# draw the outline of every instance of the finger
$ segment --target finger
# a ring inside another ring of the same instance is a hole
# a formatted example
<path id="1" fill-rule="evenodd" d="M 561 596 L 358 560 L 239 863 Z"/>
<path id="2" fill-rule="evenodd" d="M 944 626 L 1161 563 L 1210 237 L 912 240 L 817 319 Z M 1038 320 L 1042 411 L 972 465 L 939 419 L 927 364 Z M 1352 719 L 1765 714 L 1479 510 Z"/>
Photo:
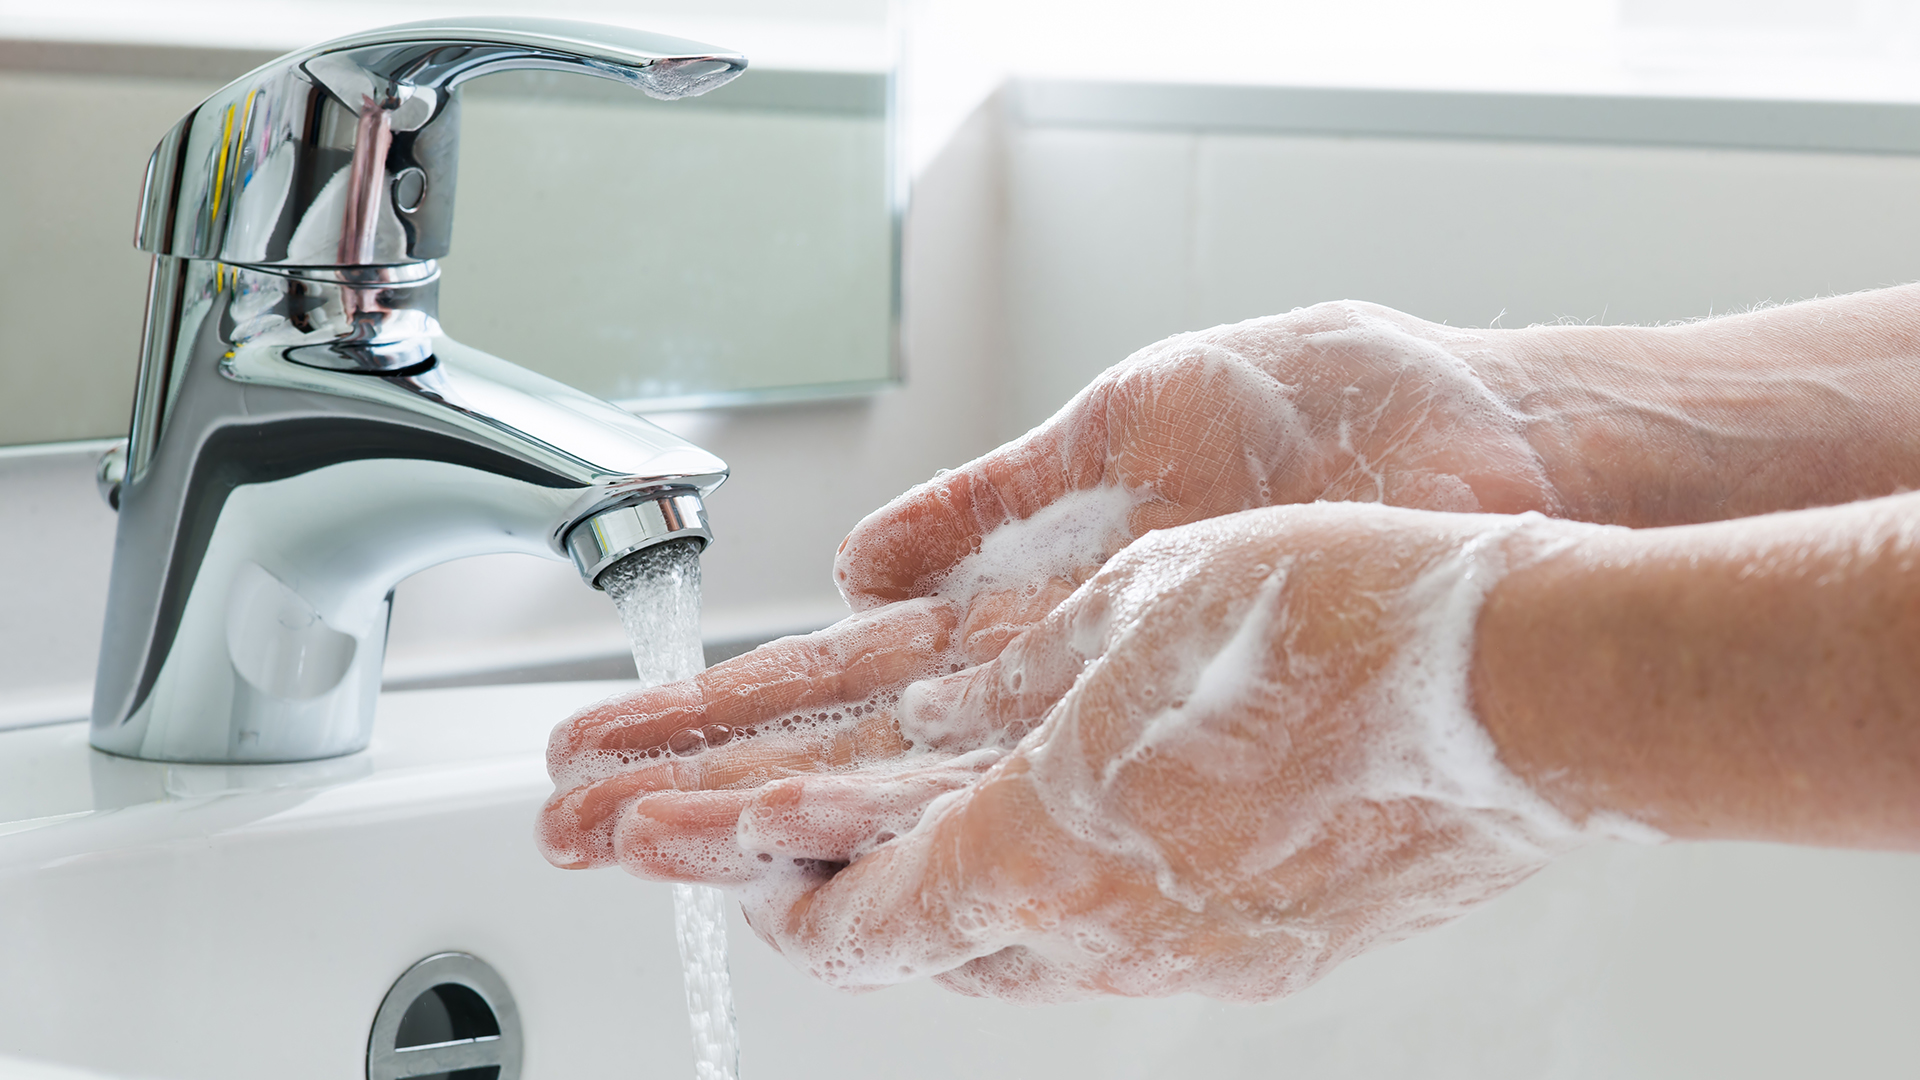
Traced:
<path id="1" fill-rule="evenodd" d="M 836 582 L 856 612 L 926 594 L 931 586 L 966 557 L 979 550 L 984 537 L 1006 522 L 1026 519 L 1069 492 L 1097 488 L 1106 481 L 1105 388 L 1100 383 L 1084 391 L 1048 423 L 1026 437 L 908 491 L 862 521 L 842 543 L 836 563 Z"/>
<path id="2" fill-rule="evenodd" d="M 1046 424 L 1026 437 L 912 490 L 860 523 L 842 545 L 835 572 L 842 592 L 856 611 L 953 587 L 948 578 L 1007 522 L 1028 519 L 1074 493 L 1106 488 L 1131 494 L 1109 506 L 1086 507 L 1083 513 L 1109 521 L 1061 521 L 1090 532 L 1083 564 L 1096 566 L 1116 547 L 1148 530 L 1269 504 L 1281 498 L 1273 478 L 1290 476 L 1305 435 L 1284 386 L 1248 358 L 1188 335 L 1158 343 L 1101 377 Z M 1109 525 L 1118 543 L 1101 533 L 1094 525 Z M 1046 572 L 1066 572 L 1080 567 L 1064 564 Z"/>
<path id="3" fill-rule="evenodd" d="M 637 798 L 620 816 L 611 835 L 612 854 L 622 868 L 639 877 L 658 880 L 725 885 L 746 882 L 763 872 L 760 865 L 735 842 L 737 820 L 754 793 L 743 791 L 662 792 Z"/>
<path id="4" fill-rule="evenodd" d="M 653 792 L 747 789 L 790 776 L 896 756 L 906 749 L 891 716 L 875 713 L 857 723 L 828 730 L 761 736 L 686 758 L 674 757 L 648 763 L 556 793 L 541 810 L 537 833 L 542 850 L 553 864 L 571 869 L 607 865 L 614 861 L 613 834 L 615 820 L 636 800 Z"/>
<path id="5" fill-rule="evenodd" d="M 1100 991 L 1081 973 L 1050 961 L 1034 950 L 1021 946 L 1013 946 L 967 962 L 952 970 L 933 977 L 934 981 L 947 989 L 969 997 L 991 998 L 1026 1004 L 1049 1004 L 1080 1000 L 1099 995 Z"/>
<path id="6" fill-rule="evenodd" d="M 960 631 L 961 651 L 970 663 L 982 664 L 998 656 L 1012 640 L 1042 620 L 1074 591 L 1078 584 L 1069 578 L 1058 576 L 1028 583 L 1022 589 L 997 591 L 971 599 Z"/>
<path id="7" fill-rule="evenodd" d="M 543 816 L 543 845 L 560 865 L 603 865 L 612 859 L 612 823 L 634 799 L 651 792 L 745 787 L 897 756 L 914 745 L 957 753 L 1015 742 L 1033 728 L 1078 676 L 1085 659 L 1071 649 L 1072 618 L 1064 607 L 991 663 L 906 687 L 896 709 L 836 712 L 782 729 L 769 725 L 766 731 L 690 759 L 648 760 L 610 775 L 583 782 L 550 802 Z"/>
<path id="8" fill-rule="evenodd" d="M 783 912 L 761 912 L 757 920 L 795 964 L 824 982 L 847 989 L 866 989 L 950 971 L 968 961 L 1014 944 L 1031 923 L 1033 901 L 1058 884 L 1056 874 L 1074 874 L 1057 859 L 1076 844 L 1058 831 L 1020 773 L 1009 773 L 1004 766 L 940 806 L 916 829 L 883 846 L 823 882 L 800 893 Z"/>
<path id="9" fill-rule="evenodd" d="M 1033 728 L 1078 676 L 1085 659 L 1071 649 L 1072 615 L 1086 604 L 1059 607 L 1036 632 L 1023 636 L 992 663 L 907 687 L 895 709 L 849 707 L 767 729 L 689 758 L 621 758 L 595 763 L 597 770 L 564 763 L 551 766 L 558 784 L 574 781 L 546 804 L 539 825 L 540 844 L 550 861 L 564 867 L 592 867 L 614 862 L 614 823 L 636 799 L 655 792 L 744 788 L 897 756 L 914 745 L 959 752 L 1015 742 Z"/>
<path id="10" fill-rule="evenodd" d="M 741 849 L 765 865 L 789 858 L 803 858 L 841 864 L 853 862 L 894 839 L 912 831 L 935 801 L 975 784 L 985 771 L 1004 756 L 999 750 L 988 750 L 965 755 L 924 768 L 903 771 L 798 777 L 770 784 L 756 791 L 739 817 L 736 839 Z"/>
<path id="11" fill-rule="evenodd" d="M 719 664 L 688 681 L 649 689 L 595 705 L 557 726 L 549 741 L 548 766 L 556 785 L 568 786 L 611 773 L 640 761 L 650 751 L 664 748 L 681 732 L 701 732 L 702 742 L 723 741 L 739 733 L 815 711 L 828 723 L 867 714 L 870 700 L 913 681 L 949 670 L 958 658 L 949 656 L 958 615 L 950 605 L 930 601 L 896 606 L 866 616 L 856 616 L 814 634 L 780 640 Z"/>
<path id="12" fill-rule="evenodd" d="M 951 752 L 962 752 L 992 745 L 1012 746 L 1033 730 L 1077 681 L 1089 658 L 1076 645 L 1076 634 L 1088 615 L 1102 609 L 1104 596 L 1091 592 L 1078 592 L 1053 608 L 1042 621 L 1016 637 L 992 660 L 953 674 L 916 683 L 903 690 L 897 710 L 900 737 L 916 746 Z"/>

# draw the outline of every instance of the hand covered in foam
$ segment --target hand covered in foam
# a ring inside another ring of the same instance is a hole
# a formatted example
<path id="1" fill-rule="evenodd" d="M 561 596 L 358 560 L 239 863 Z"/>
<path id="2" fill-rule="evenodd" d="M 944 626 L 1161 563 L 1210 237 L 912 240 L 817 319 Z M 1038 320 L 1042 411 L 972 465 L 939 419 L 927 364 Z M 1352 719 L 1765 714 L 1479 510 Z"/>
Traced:
<path id="1" fill-rule="evenodd" d="M 1430 509 L 1513 511 L 1556 508 L 1558 500 L 1525 436 L 1523 420 L 1476 370 L 1501 363 L 1500 334 L 1453 330 L 1372 305 L 1340 303 L 1168 339 L 1116 366 L 1030 435 L 907 493 L 860 524 L 842 546 L 835 574 L 857 617 L 806 639 L 782 642 L 725 664 L 689 683 L 607 703 L 569 721 L 555 733 L 551 767 L 560 790 L 543 826 L 550 856 L 568 866 L 612 861 L 614 824 L 630 802 L 653 790 L 749 785 L 900 752 L 891 706 L 911 683 L 989 660 L 1078 588 L 1113 553 L 1148 531 L 1257 507 L 1322 499 L 1387 502 Z M 670 750 L 718 746 L 739 728 L 764 736 L 699 758 L 666 757 Z M 993 746 L 997 732 L 941 740 L 949 754 Z M 827 738 L 813 725 L 858 716 L 865 726 Z M 787 726 L 765 731 L 770 716 Z"/>
<path id="2" fill-rule="evenodd" d="M 1105 372 L 1044 425 L 999 450 L 911 490 L 861 523 L 842 545 L 836 569 L 838 585 L 856 612 L 898 600 L 937 594 L 953 602 L 960 617 L 958 646 L 970 663 L 989 659 L 1021 630 L 1046 614 L 1115 551 L 1146 532 L 1254 508 L 1320 500 L 1375 502 L 1432 510 L 1505 513 L 1561 510 L 1561 501 L 1527 435 L 1527 421 L 1493 375 L 1513 369 L 1505 331 L 1458 331 L 1373 305 L 1342 302 L 1169 338 Z"/>
<path id="3" fill-rule="evenodd" d="M 582 785 L 556 797 L 546 820 L 549 851 L 582 862 L 616 860 L 641 875 L 732 884 L 757 930 L 804 969 L 833 984 L 861 989 L 930 974 L 960 991 L 1032 1000 L 1189 992 L 1256 1000 L 1302 988 L 1350 955 L 1447 920 L 1520 880 L 1587 835 L 1503 768 L 1466 700 L 1472 628 L 1482 595 L 1505 569 L 1569 543 L 1593 526 L 1332 504 L 1242 512 L 1140 539 L 990 662 L 939 675 L 926 658 L 954 651 L 955 612 L 936 600 L 893 604 L 862 619 L 901 645 L 850 659 L 828 655 L 835 639 L 782 642 L 756 661 L 662 693 L 644 715 L 579 723 L 556 738 L 556 775 L 577 766 Z M 719 718 L 757 733 L 720 753 L 631 763 L 643 741 Z M 596 749 L 595 734 L 622 733 L 624 750 Z"/>

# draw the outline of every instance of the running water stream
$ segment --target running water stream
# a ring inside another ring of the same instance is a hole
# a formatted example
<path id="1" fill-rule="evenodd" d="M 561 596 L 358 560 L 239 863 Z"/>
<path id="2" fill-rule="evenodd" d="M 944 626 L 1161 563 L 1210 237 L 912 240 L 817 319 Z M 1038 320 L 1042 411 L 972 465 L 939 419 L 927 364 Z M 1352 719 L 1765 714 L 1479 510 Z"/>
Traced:
<path id="1" fill-rule="evenodd" d="M 622 560 L 604 573 L 600 583 L 614 602 L 629 638 L 638 674 L 643 685 L 655 685 L 692 678 L 705 667 L 699 629 L 700 599 L 700 547 L 696 541 L 678 540 L 655 545 Z M 695 1055 L 696 1080 L 738 1080 L 738 1042 L 731 996 L 724 892 L 711 886 L 673 885 L 675 920 Z M 678 746 L 677 751 L 695 750 L 694 745 Z"/>

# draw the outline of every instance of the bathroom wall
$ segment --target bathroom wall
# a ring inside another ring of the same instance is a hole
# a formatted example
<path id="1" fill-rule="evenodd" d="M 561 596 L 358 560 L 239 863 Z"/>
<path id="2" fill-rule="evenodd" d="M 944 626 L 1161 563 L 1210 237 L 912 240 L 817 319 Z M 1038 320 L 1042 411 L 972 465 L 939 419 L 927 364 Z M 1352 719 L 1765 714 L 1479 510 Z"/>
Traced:
<path id="1" fill-rule="evenodd" d="M 1777 103 L 1650 101 L 1483 95 L 1335 94 L 1239 87 L 1188 96 L 1176 88 L 1092 88 L 1025 82 L 1007 99 L 1009 226 L 1010 435 L 1042 419 L 1094 375 L 1138 347 L 1182 330 L 1253 318 L 1329 299 L 1366 299 L 1457 326 L 1523 326 L 1539 322 L 1658 323 L 1920 279 L 1920 142 L 1911 130 L 1920 109 L 1834 106 L 1802 113 Z M 1502 127 L 1516 137 L 1484 137 Z"/>
<path id="2" fill-rule="evenodd" d="M 1519 112 L 1442 96 L 1298 98 L 1297 92 L 1225 87 L 1200 104 L 1183 88 L 1027 83 L 984 100 L 918 169 L 905 235 L 904 385 L 858 400 L 682 413 L 658 419 L 728 458 L 735 474 L 710 505 L 718 540 L 707 556 L 708 638 L 716 655 L 751 641 L 826 624 L 843 611 L 828 576 L 835 545 L 861 515 L 938 468 L 956 465 L 1041 420 L 1098 370 L 1168 333 L 1344 296 L 1376 300 L 1455 325 L 1518 325 L 1543 320 L 1660 321 L 1920 278 L 1920 130 L 1912 107 L 1723 105 L 1593 100 L 1511 97 Z M 0 625 L 0 681 L 20 718 L 77 714 L 90 676 L 111 521 L 90 491 L 85 454 L 13 459 L 0 468 L 0 592 L 10 609 Z M 450 564 L 404 582 L 397 596 L 389 680 L 402 685 L 619 673 L 623 644 L 609 607 L 563 564 L 497 556 Z"/>

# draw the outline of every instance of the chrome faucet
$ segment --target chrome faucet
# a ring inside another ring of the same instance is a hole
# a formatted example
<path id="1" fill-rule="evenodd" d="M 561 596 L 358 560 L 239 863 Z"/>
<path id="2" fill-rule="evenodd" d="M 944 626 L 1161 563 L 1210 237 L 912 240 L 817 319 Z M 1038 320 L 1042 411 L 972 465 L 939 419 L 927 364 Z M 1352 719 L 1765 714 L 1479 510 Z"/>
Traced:
<path id="1" fill-rule="evenodd" d="M 93 746 L 123 756 L 183 762 L 283 762 L 347 754 L 368 745 L 394 585 L 417 570 L 465 555 L 514 551 L 573 561 L 589 585 L 619 557 L 670 538 L 710 539 L 702 499 L 726 478 L 724 462 L 609 403 L 450 340 L 437 324 L 438 259 L 448 252 L 456 175 L 460 83 L 515 67 L 570 71 L 623 81 L 661 99 L 697 95 L 738 75 L 745 58 L 703 45 L 614 27 L 540 19 L 490 18 L 418 22 L 345 37 L 278 58 L 218 91 L 163 137 L 150 162 L 135 242 L 154 256 L 130 438 L 102 463 L 103 490 L 120 513 L 91 729 Z"/>

